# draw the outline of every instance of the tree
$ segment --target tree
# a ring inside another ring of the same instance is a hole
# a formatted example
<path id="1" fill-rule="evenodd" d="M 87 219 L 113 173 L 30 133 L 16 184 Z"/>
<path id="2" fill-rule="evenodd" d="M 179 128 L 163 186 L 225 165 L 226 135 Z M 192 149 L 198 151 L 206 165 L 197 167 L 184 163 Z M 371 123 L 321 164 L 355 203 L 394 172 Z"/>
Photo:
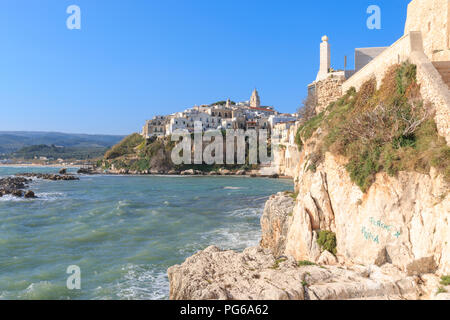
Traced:
<path id="1" fill-rule="evenodd" d="M 315 94 L 311 93 L 309 93 L 307 97 L 303 100 L 302 105 L 299 107 L 298 112 L 303 121 L 307 121 L 316 115 L 317 99 Z"/>

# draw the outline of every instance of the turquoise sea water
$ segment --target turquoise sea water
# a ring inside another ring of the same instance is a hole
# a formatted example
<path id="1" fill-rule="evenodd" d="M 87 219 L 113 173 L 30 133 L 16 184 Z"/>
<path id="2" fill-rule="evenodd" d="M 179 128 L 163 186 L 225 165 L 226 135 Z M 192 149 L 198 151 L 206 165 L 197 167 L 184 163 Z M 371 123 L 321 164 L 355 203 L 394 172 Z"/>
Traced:
<path id="1" fill-rule="evenodd" d="M 167 299 L 169 290 L 167 267 L 182 263 L 186 258 L 210 245 L 216 245 L 222 248 L 240 250 L 258 243 L 260 236 L 259 220 L 262 213 L 264 204 L 270 195 L 283 190 L 292 190 L 294 184 L 288 180 L 236 177 L 176 177 L 142 176 L 82 176 L 80 181 L 50 181 L 34 180 L 30 187 L 40 198 L 32 200 L 18 199 L 7 196 L 0 198 L 0 299 Z M 66 286 L 67 277 L 66 270 L 69 265 L 78 265 L 81 270 L 81 290 L 68 290 Z M 22 168 L 0 167 L 0 177 L 20 172 L 58 172 L 56 168 Z"/>

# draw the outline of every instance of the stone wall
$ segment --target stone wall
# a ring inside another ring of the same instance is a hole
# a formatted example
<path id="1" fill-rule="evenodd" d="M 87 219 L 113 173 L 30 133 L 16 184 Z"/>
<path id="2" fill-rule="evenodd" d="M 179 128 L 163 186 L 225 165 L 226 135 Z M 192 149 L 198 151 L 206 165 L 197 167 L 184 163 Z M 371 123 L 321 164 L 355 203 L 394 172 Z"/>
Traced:
<path id="1" fill-rule="evenodd" d="M 408 34 L 412 31 L 419 31 L 422 33 L 424 50 L 429 59 L 433 61 L 446 61 L 450 60 L 450 25 L 449 21 L 450 17 L 450 0 L 413 0 L 408 7 L 408 15 L 405 27 L 405 34 Z"/>
<path id="2" fill-rule="evenodd" d="M 391 46 L 385 50 L 368 64 L 343 83 L 342 91 L 345 92 L 352 87 L 354 87 L 358 90 L 364 82 L 373 77 L 376 78 L 378 85 L 380 85 L 385 73 L 390 66 L 408 60 L 412 51 L 416 50 L 423 51 L 421 32 L 412 32 L 411 33 L 402 37 Z"/>
<path id="3" fill-rule="evenodd" d="M 342 89 L 342 85 L 345 80 L 340 77 L 330 77 L 324 80 L 316 82 L 316 87 L 315 91 L 317 99 L 317 103 L 316 112 L 317 114 L 321 112 L 331 103 L 335 101 L 341 97 L 343 93 Z"/>
<path id="4" fill-rule="evenodd" d="M 424 100 L 431 103 L 435 109 L 435 119 L 438 129 L 440 135 L 446 138 L 447 144 L 450 144 L 450 92 L 447 85 L 443 81 L 441 76 L 428 58 L 423 52 L 418 51 L 412 53 L 409 61 L 417 66 L 417 80 L 420 85 L 421 94 Z"/>

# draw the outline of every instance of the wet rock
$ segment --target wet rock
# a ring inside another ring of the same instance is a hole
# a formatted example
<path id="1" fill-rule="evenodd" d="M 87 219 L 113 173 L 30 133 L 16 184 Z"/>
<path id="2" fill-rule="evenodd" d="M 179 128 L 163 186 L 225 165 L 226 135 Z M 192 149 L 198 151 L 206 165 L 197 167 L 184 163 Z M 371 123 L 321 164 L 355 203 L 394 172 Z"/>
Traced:
<path id="1" fill-rule="evenodd" d="M 31 173 L 22 173 L 15 176 L 20 177 L 24 177 L 41 179 L 45 180 L 58 181 L 68 181 L 79 180 L 79 178 L 72 175 L 67 175 L 51 174 Z"/>
<path id="2" fill-rule="evenodd" d="M 59 174 L 63 175 L 67 174 L 67 169 L 65 168 L 61 168 L 63 169 L 59 170 Z"/>
<path id="3" fill-rule="evenodd" d="M 36 198 L 35 193 L 33 191 L 29 190 L 25 192 L 24 197 L 24 198 L 31 199 Z"/>
<path id="4" fill-rule="evenodd" d="M 23 197 L 24 194 L 22 190 L 14 190 L 10 193 L 12 196 L 19 197 Z"/>
<path id="5" fill-rule="evenodd" d="M 99 174 L 99 171 L 95 170 L 97 169 L 91 168 L 80 168 L 77 172 L 77 174 L 83 174 L 90 175 Z"/>

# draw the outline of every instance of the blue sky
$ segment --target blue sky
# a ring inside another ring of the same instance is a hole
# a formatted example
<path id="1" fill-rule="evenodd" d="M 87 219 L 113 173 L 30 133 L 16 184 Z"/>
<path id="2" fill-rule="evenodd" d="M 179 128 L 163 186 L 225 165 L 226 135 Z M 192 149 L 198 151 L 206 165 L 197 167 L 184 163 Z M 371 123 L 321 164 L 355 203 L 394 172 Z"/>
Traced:
<path id="1" fill-rule="evenodd" d="M 349 69 L 353 66 L 354 47 L 390 45 L 403 35 L 408 0 L 335 1 L 265 0 L 71 0 L 0 0 L 0 131 L 23 130 L 83 133 L 126 134 L 140 130 L 144 120 L 158 114 L 168 114 L 198 104 L 205 104 L 228 98 L 237 101 L 248 100 L 254 87 L 259 88 L 262 104 L 274 106 L 281 112 L 294 112 L 306 94 L 306 86 L 315 78 L 319 65 L 319 46 L 321 37 L 326 33 L 330 38 L 333 68 L 343 68 L 345 54 L 349 57 Z M 369 30 L 366 26 L 367 15 L 366 10 L 369 5 L 379 5 L 382 13 L 382 30 Z M 81 30 L 68 30 L 66 26 L 67 7 L 74 4 L 81 8 Z"/>

